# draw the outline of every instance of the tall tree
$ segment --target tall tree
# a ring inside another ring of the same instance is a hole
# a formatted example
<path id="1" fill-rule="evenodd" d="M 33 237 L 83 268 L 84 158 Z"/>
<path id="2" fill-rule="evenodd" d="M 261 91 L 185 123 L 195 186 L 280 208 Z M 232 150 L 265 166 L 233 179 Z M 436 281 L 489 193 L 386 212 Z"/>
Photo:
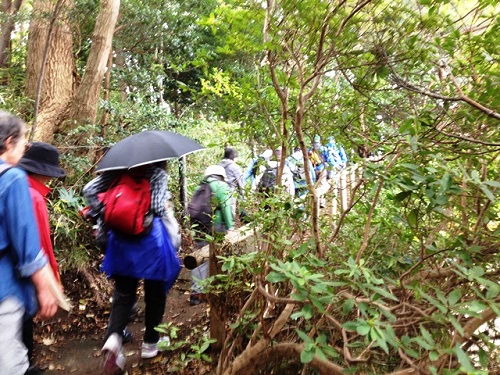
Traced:
<path id="1" fill-rule="evenodd" d="M 9 67 L 9 61 L 11 42 L 11 36 L 14 26 L 14 17 L 19 10 L 22 4 L 22 0 L 2 0 L 2 12 L 1 16 L 0 29 L 0 69 L 4 69 Z M 6 76 L 1 78 L 4 81 L 0 83 L 5 84 L 7 78 Z"/>
<path id="2" fill-rule="evenodd" d="M 50 141 L 55 132 L 59 131 L 64 121 L 70 119 L 67 126 L 71 128 L 85 122 L 94 122 L 96 118 L 100 93 L 108 58 L 111 48 L 112 37 L 118 16 L 120 4 L 120 0 L 102 0 L 99 12 L 95 24 L 89 53 L 87 59 L 78 64 L 85 66 L 81 83 L 78 76 L 76 60 L 78 57 L 73 54 L 74 43 L 71 13 L 75 8 L 75 3 L 71 0 L 60 0 L 56 3 L 44 0 L 35 0 L 33 7 L 33 17 L 30 23 L 30 32 L 28 41 L 26 93 L 40 106 L 36 106 L 35 119 L 34 138 Z"/>
<path id="3" fill-rule="evenodd" d="M 92 39 L 90 52 L 83 77 L 76 93 L 70 113 L 70 118 L 78 123 L 87 122 L 95 123 L 101 91 L 102 84 L 112 46 L 112 41 L 115 27 L 118 17 L 120 5 L 120 0 L 103 0 L 101 3 L 101 8 L 97 18 Z"/>
<path id="4" fill-rule="evenodd" d="M 35 0 L 33 4 L 33 12 L 29 28 L 26 63 L 26 94 L 35 104 L 35 121 L 31 138 L 50 142 L 54 133 L 62 122 L 67 118 L 68 109 L 72 99 L 75 80 L 75 64 L 73 56 L 73 37 L 69 14 L 73 5 L 72 1 L 60 0 L 56 2 L 43 0 Z"/>

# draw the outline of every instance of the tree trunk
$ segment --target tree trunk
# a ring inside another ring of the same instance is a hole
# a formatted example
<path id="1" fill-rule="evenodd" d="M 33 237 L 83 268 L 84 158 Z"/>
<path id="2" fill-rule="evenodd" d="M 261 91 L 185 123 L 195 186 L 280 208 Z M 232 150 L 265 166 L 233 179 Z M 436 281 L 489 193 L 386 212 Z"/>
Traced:
<path id="1" fill-rule="evenodd" d="M 44 0 L 34 0 L 33 5 L 33 17 L 30 23 L 27 48 L 26 73 L 26 95 L 39 104 L 36 112 L 34 132 L 30 138 L 50 142 L 55 132 L 64 120 L 70 103 L 72 99 L 74 79 L 73 73 L 74 69 L 74 62 L 72 54 L 73 40 L 71 29 L 65 14 L 73 5 L 72 1 L 66 0 L 63 6 L 56 12 L 57 7 L 62 4 Z"/>
<path id="2" fill-rule="evenodd" d="M 14 2 L 11 0 L 2 0 L 2 19 L 6 19 L 0 25 L 0 69 L 7 68 L 10 66 L 11 35 L 13 30 L 14 24 L 13 16 L 17 13 L 22 3 L 22 0 L 15 0 Z M 0 84 L 8 84 L 8 75 L 3 75 L 0 79 Z"/>
<path id="3" fill-rule="evenodd" d="M 119 12 L 120 4 L 120 0 L 101 0 L 101 9 L 97 18 L 93 36 L 91 48 L 85 72 L 83 76 L 81 84 L 77 91 L 70 114 L 71 119 L 75 120 L 75 123 L 89 122 L 91 123 L 95 122 L 96 118 L 102 83 L 112 45 L 112 39 Z"/>

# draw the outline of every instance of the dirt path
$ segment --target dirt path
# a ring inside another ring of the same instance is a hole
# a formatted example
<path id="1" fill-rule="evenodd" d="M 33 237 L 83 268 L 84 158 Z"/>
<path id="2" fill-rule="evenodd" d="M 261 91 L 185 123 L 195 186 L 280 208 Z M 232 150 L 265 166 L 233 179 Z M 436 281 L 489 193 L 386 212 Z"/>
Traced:
<path id="1" fill-rule="evenodd" d="M 56 322 L 46 325 L 41 334 L 35 337 L 37 343 L 35 347 L 36 363 L 44 370 L 43 375 L 80 374 L 92 374 L 97 375 L 102 373 L 101 368 L 102 357 L 100 351 L 102 346 L 107 316 L 95 317 L 102 320 L 102 328 L 89 333 L 84 324 L 81 329 L 72 330 L 72 335 L 61 333 L 70 325 L 78 325 L 77 317 L 65 317 L 61 318 Z M 191 281 L 190 272 L 182 268 L 179 278 L 167 297 L 167 304 L 164 317 L 164 322 L 172 322 L 174 326 L 180 327 L 178 340 L 184 340 L 190 335 L 193 328 L 198 327 L 201 331 L 205 330 L 208 322 L 206 302 L 196 306 L 189 306 L 189 292 Z M 143 315 L 143 300 L 141 296 L 138 301 L 139 305 L 139 313 L 135 321 L 128 326 L 135 338 L 132 342 L 124 345 L 126 360 L 126 370 L 130 375 L 141 374 L 159 374 L 166 373 L 167 364 L 174 352 L 166 351 L 152 360 L 141 360 L 140 355 L 140 350 L 144 328 Z M 204 371 L 195 372 L 180 368 L 179 372 L 169 370 L 169 374 L 204 373 Z M 94 318 L 90 312 L 84 315 L 90 319 Z"/>

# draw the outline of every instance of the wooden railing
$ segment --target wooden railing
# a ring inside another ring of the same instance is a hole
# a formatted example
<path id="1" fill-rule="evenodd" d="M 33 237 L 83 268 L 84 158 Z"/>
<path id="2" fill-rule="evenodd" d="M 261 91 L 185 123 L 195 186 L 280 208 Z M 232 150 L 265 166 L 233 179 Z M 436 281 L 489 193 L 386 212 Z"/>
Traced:
<path id="1" fill-rule="evenodd" d="M 320 181 L 316 183 L 316 191 L 318 198 L 321 196 L 328 201 L 325 208 L 331 210 L 329 213 L 334 216 L 340 215 L 340 213 L 344 211 L 349 207 L 351 203 L 350 201 L 351 193 L 355 185 L 360 181 L 362 174 L 362 170 L 356 165 L 352 165 L 336 173 L 331 179 L 327 180 L 324 175 L 320 177 Z"/>

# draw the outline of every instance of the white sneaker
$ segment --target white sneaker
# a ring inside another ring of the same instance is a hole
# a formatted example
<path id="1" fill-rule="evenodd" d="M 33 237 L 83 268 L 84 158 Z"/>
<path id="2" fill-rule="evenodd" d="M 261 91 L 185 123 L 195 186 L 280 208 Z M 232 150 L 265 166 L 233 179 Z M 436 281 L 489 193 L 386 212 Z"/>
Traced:
<path id="1" fill-rule="evenodd" d="M 160 338 L 160 340 L 156 343 L 147 343 L 143 342 L 142 344 L 141 353 L 141 358 L 146 359 L 152 358 L 158 355 L 158 352 L 166 349 L 166 346 L 170 345 L 170 340 L 168 336 L 165 336 Z M 163 343 L 160 345 L 158 344 Z"/>
<path id="2" fill-rule="evenodd" d="M 122 337 L 116 333 L 112 333 L 109 337 L 101 350 L 104 358 L 103 365 L 104 373 L 107 375 L 111 375 L 120 374 L 123 372 L 125 365 L 125 358 L 122 351 Z"/>

